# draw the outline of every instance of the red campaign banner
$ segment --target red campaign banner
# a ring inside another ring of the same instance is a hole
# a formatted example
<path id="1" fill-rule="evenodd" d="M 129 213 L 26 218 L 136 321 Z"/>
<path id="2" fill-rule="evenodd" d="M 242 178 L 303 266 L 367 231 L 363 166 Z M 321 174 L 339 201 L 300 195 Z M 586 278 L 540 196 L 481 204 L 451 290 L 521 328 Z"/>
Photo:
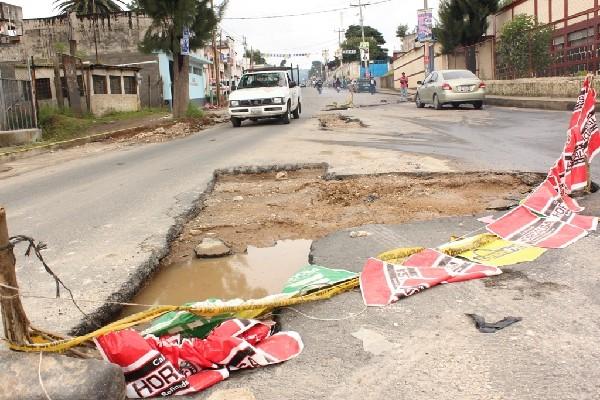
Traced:
<path id="1" fill-rule="evenodd" d="M 598 138 L 599 133 L 595 114 L 596 93 L 594 89 L 589 87 L 589 81 L 586 79 L 571 119 L 568 134 L 568 139 L 563 154 L 565 170 L 564 177 L 564 183 L 569 193 L 573 191 L 584 189 L 587 185 L 589 176 L 588 165 L 595 154 L 600 150 L 598 146 L 600 142 Z M 594 144 L 590 148 L 590 143 Z"/>
<path id="2" fill-rule="evenodd" d="M 387 306 L 403 297 L 407 297 L 439 284 L 457 282 L 497 275 L 503 272 L 499 268 L 487 266 L 448 256 L 433 249 L 427 249 L 410 257 L 401 265 L 388 263 L 371 257 L 365 265 L 360 277 L 360 285 L 364 303 L 368 306 Z"/>
<path id="3" fill-rule="evenodd" d="M 561 196 L 555 189 L 550 181 L 546 180 L 524 200 L 523 205 L 529 209 L 550 219 L 562 221 L 586 230 L 596 230 L 598 222 L 598 218 L 589 216 L 582 216 L 577 214 L 578 209 L 573 209 L 571 205 L 564 201 L 565 196 Z"/>
<path id="4" fill-rule="evenodd" d="M 579 227 L 554 219 L 540 218 L 527 208 L 523 206 L 518 206 L 491 224 L 487 225 L 487 230 L 499 236 L 504 239 L 545 248 L 562 248 L 566 247 L 587 235 L 588 231 Z"/>
<path id="5" fill-rule="evenodd" d="M 137 331 L 130 329 L 110 333 L 95 339 L 96 345 L 106 360 L 120 366 L 125 376 L 127 398 L 137 398 L 162 397 L 173 395 L 185 395 L 201 391 L 227 378 L 230 371 L 276 364 L 293 358 L 300 354 L 303 349 L 302 340 L 296 332 L 280 332 L 272 335 L 272 323 L 262 321 L 233 319 L 225 322 L 213 330 L 206 339 L 183 338 L 179 335 L 158 338 L 151 335 L 143 337 Z"/>

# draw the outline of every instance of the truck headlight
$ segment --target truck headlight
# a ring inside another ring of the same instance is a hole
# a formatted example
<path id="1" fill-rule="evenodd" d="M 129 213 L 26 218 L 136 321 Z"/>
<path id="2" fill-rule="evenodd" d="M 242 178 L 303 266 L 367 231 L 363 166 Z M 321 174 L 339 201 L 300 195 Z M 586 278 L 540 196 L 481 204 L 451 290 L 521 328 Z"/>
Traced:
<path id="1" fill-rule="evenodd" d="M 273 103 L 276 104 L 283 104 L 283 100 L 285 100 L 281 97 L 277 97 L 273 98 Z"/>
<path id="2" fill-rule="evenodd" d="M 239 105 L 239 101 L 233 100 L 231 101 L 230 102 L 230 106 L 233 107 L 238 107 Z"/>

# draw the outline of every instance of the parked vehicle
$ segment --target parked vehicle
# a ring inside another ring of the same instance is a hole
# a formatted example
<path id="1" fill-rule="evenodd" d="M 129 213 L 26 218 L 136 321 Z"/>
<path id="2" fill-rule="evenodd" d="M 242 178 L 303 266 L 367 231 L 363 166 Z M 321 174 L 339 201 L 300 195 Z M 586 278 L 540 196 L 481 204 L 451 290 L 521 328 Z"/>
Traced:
<path id="1" fill-rule="evenodd" d="M 289 124 L 291 118 L 298 119 L 302 111 L 301 99 L 302 101 L 301 91 L 296 82 L 292 80 L 287 72 L 289 68 L 261 68 L 247 71 L 241 78 L 236 90 L 230 94 L 228 110 L 233 127 L 240 127 L 242 122 L 246 119 L 256 120 L 268 118 L 278 118 L 285 124 Z"/>
<path id="2" fill-rule="evenodd" d="M 366 78 L 361 78 L 356 81 L 356 82 L 354 86 L 356 92 L 370 92 L 370 79 Z"/>
<path id="3" fill-rule="evenodd" d="M 481 109 L 485 101 L 486 87 L 485 83 L 469 70 L 442 70 L 431 72 L 423 82 L 417 81 L 418 86 L 415 100 L 417 108 L 422 108 L 427 104 L 432 104 L 435 109 L 441 109 L 444 105 L 449 104 L 456 108 L 463 104 L 472 104 L 475 109 Z"/>

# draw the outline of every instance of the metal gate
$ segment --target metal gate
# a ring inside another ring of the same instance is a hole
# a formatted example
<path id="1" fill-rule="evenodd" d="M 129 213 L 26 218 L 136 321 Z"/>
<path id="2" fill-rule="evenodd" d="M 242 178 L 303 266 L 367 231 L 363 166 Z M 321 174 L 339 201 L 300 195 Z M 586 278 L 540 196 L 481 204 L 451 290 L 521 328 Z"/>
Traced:
<path id="1" fill-rule="evenodd" d="M 37 122 L 35 104 L 33 98 L 33 91 L 29 68 L 15 68 L 15 78 L 0 77 L 0 131 L 7 131 L 36 128 Z"/>

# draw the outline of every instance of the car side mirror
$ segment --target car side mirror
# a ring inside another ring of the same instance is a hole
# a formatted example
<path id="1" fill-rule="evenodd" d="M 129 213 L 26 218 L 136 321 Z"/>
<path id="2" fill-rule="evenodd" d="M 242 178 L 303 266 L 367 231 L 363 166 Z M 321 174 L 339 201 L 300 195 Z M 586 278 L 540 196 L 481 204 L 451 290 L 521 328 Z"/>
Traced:
<path id="1" fill-rule="evenodd" d="M 297 86 L 297 83 L 293 81 L 290 81 L 289 84 L 289 88 L 293 88 Z"/>
<path id="2" fill-rule="evenodd" d="M 418 86 L 419 85 L 422 85 L 424 83 L 421 81 L 417 81 Z"/>

